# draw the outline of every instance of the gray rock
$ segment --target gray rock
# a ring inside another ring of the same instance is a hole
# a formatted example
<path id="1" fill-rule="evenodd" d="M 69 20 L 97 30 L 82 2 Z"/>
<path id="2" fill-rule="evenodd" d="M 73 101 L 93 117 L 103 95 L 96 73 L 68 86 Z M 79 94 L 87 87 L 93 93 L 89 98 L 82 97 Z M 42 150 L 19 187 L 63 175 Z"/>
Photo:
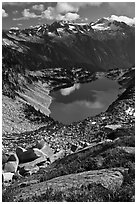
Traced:
<path id="1" fill-rule="evenodd" d="M 36 160 L 29 162 L 20 164 L 19 167 L 19 173 L 23 176 L 30 175 L 35 172 L 36 173 L 39 169 L 38 165 L 41 166 L 39 165 L 43 165 L 42 164 L 47 162 L 47 157 L 45 154 L 44 156 L 36 159 Z"/>
<path id="2" fill-rule="evenodd" d="M 40 140 L 38 140 L 36 144 L 36 148 L 41 149 L 44 147 L 45 143 L 46 143 L 44 139 Z"/>
<path id="3" fill-rule="evenodd" d="M 122 185 L 123 183 L 123 179 L 124 179 L 122 174 L 121 171 L 123 172 L 124 170 L 124 168 L 116 168 L 114 169 L 105 169 L 90 171 L 88 171 L 76 174 L 71 174 L 59 177 L 54 178 L 50 180 L 38 183 L 24 188 L 16 195 L 15 199 L 16 203 L 20 198 L 24 199 L 28 198 L 31 199 L 34 195 L 37 196 L 41 196 L 44 192 L 45 194 L 46 189 L 50 188 L 50 186 L 53 190 L 66 191 L 71 188 L 74 187 L 79 188 L 82 186 L 87 186 L 87 187 L 91 184 L 100 184 L 105 188 L 110 190 L 114 192 L 119 189 Z"/>
<path id="4" fill-rule="evenodd" d="M 3 150 L 2 153 L 2 168 L 3 170 L 6 162 L 7 164 L 8 158 L 8 157 L 4 152 Z"/>
<path id="5" fill-rule="evenodd" d="M 26 150 L 22 148 L 18 147 L 16 150 L 16 152 L 18 156 L 20 163 L 30 162 L 35 160 L 36 159 L 40 157 L 43 157 L 45 155 L 44 152 L 43 152 L 40 150 L 36 148 L 31 149 L 31 148 L 27 150 Z"/>
<path id="6" fill-rule="evenodd" d="M 3 172 L 2 175 L 2 182 L 11 182 L 13 177 L 14 173 L 8 172 Z"/>
<path id="7" fill-rule="evenodd" d="M 50 157 L 48 158 L 52 157 L 53 153 L 54 155 L 54 152 L 50 147 L 47 142 L 46 142 L 43 140 L 42 140 L 38 142 L 36 146 L 38 148 L 45 154 L 48 156 L 46 157 Z"/>
<path id="8" fill-rule="evenodd" d="M 33 161 L 20 164 L 19 166 L 20 168 L 24 167 L 28 169 L 31 169 L 37 165 L 39 165 L 47 161 L 47 156 L 45 155 L 41 156 L 43 157 L 38 158 Z"/>
<path id="9" fill-rule="evenodd" d="M 61 150 L 55 154 L 53 154 L 50 158 L 51 163 L 55 161 L 64 157 L 66 153 L 65 150 L 61 149 L 63 150 Z"/>
<path id="10" fill-rule="evenodd" d="M 125 152 L 131 154 L 135 155 L 135 147 L 124 147 L 118 146 L 118 149 L 124 150 Z"/>
<path id="11" fill-rule="evenodd" d="M 19 162 L 19 160 L 16 154 L 11 154 L 8 159 L 7 162 L 6 164 L 5 162 L 4 171 L 4 172 L 8 172 L 15 173 L 17 170 Z"/>

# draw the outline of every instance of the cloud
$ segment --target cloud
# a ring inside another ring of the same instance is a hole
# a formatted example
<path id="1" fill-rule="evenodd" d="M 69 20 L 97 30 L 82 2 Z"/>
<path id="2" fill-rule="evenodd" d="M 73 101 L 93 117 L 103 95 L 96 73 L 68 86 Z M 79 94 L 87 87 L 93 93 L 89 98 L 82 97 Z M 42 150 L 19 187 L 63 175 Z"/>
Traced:
<path id="1" fill-rule="evenodd" d="M 33 10 L 42 11 L 44 10 L 44 5 L 42 4 L 38 4 L 40 5 L 33 5 L 32 8 Z"/>
<path id="2" fill-rule="evenodd" d="M 44 6 L 43 4 L 35 5 L 32 6 L 32 9 L 37 11 L 41 11 L 41 13 L 40 15 L 36 15 L 34 12 L 30 12 L 30 9 L 24 9 L 24 11 L 22 13 L 23 17 L 17 18 L 12 19 L 15 20 L 26 20 L 32 18 L 41 18 L 51 20 L 59 20 L 74 21 L 80 18 L 80 16 L 78 13 L 79 9 L 83 7 L 90 6 L 99 6 L 103 3 L 101 2 L 57 2 L 56 6 L 54 7 L 49 6 L 46 10 L 44 10 Z M 16 4 L 18 3 L 14 2 L 9 5 L 18 5 Z M 23 2 L 20 3 L 23 4 Z M 25 5 L 25 2 L 24 3 Z"/>
<path id="3" fill-rule="evenodd" d="M 57 11 L 61 13 L 74 12 L 78 12 L 80 8 L 82 8 L 88 6 L 99 6 L 104 2 L 68 2 L 62 3 L 64 2 L 58 2 L 56 8 Z"/>
<path id="4" fill-rule="evenodd" d="M 42 13 L 41 17 L 44 18 L 51 20 L 63 20 L 74 21 L 80 18 L 80 14 L 79 16 L 78 12 L 81 7 L 85 7 L 89 5 L 90 6 L 99 6 L 103 3 L 101 2 L 57 2 L 57 5 L 54 7 L 49 7 L 44 11 Z"/>
<path id="5" fill-rule="evenodd" d="M 125 16 L 120 16 L 112 15 L 110 18 L 110 20 L 116 20 L 117 21 L 126 23 L 128 25 L 134 25 L 135 23 L 135 18 L 131 19 L 133 18 L 129 18 Z"/>
<path id="6" fill-rule="evenodd" d="M 86 107 L 90 109 L 99 109 L 104 107 L 104 105 L 100 102 L 99 101 L 93 102 L 84 100 L 82 101 L 76 101 L 76 104 L 82 106 Z"/>
<path id="7" fill-rule="evenodd" d="M 8 17 L 8 13 L 6 13 L 6 12 L 3 8 L 2 11 L 2 17 Z"/>
<path id="8" fill-rule="evenodd" d="M 57 8 L 52 7 L 48 7 L 45 11 L 42 12 L 41 17 L 41 18 L 45 18 L 51 20 L 55 20 L 53 19 L 58 20 L 64 20 L 73 21 L 79 18 L 80 17 L 79 14 L 75 13 L 67 12 L 69 13 L 63 14 L 57 13 L 59 12 L 55 9 Z"/>
<path id="9" fill-rule="evenodd" d="M 80 18 L 80 16 L 76 13 L 69 13 L 71 12 L 68 13 L 64 15 L 57 14 L 59 15 L 56 17 L 56 20 L 60 20 L 69 21 L 74 21 Z"/>
<path id="10" fill-rule="evenodd" d="M 11 27 L 10 30 L 19 30 L 19 28 L 17 27 Z"/>
<path id="11" fill-rule="evenodd" d="M 65 96 L 70 94 L 71 93 L 75 91 L 75 90 L 80 88 L 80 84 L 78 83 L 76 84 L 75 84 L 71 87 L 70 87 L 63 89 L 60 90 L 61 94 Z"/>
<path id="12" fill-rule="evenodd" d="M 70 3 L 64 2 L 65 3 L 61 2 L 58 2 L 56 7 L 56 11 L 59 13 L 65 13 L 66 14 L 68 12 L 78 12 L 78 7 L 74 6 Z"/>
<path id="13" fill-rule="evenodd" d="M 22 13 L 23 17 L 17 18 L 13 18 L 13 20 L 27 20 L 31 18 L 37 18 L 41 17 L 41 15 L 37 15 L 33 12 L 30 12 L 30 9 L 24 9 Z"/>
<path id="14" fill-rule="evenodd" d="M 56 17 L 55 8 L 51 7 L 49 7 L 44 11 L 42 12 L 41 16 L 42 18 L 46 18 L 50 20 L 52 20 Z"/>
<path id="15" fill-rule="evenodd" d="M 2 6 L 8 6 L 6 5 L 15 6 L 21 6 L 27 4 L 32 4 L 34 2 L 2 2 Z"/>
<path id="16" fill-rule="evenodd" d="M 21 23 L 16 24 L 19 26 L 20 26 L 24 25 Z"/>
<path id="17" fill-rule="evenodd" d="M 24 9 L 24 11 L 22 13 L 25 18 L 37 18 L 38 16 L 34 13 L 32 12 L 31 14 L 30 9 Z"/>

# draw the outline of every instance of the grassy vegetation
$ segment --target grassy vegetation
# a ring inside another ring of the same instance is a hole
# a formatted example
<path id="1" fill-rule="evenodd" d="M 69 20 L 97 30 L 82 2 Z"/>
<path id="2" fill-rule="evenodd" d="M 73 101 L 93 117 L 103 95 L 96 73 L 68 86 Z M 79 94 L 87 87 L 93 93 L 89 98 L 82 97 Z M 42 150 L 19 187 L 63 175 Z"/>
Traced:
<path id="1" fill-rule="evenodd" d="M 57 165 L 56 162 L 53 169 L 53 166 L 49 167 L 46 171 L 41 177 L 40 181 L 45 181 L 56 177 L 74 173 L 77 173 L 91 170 L 95 170 L 105 168 L 122 167 L 126 167 L 130 168 L 132 165 L 132 169 L 134 167 L 135 157 L 136 156 L 127 153 L 123 150 L 117 148 L 114 148 L 107 150 L 99 155 L 98 155 L 94 157 L 89 156 L 83 159 L 80 159 L 80 157 L 75 158 L 75 159 L 68 162 L 64 163 L 64 160 L 61 160 L 57 162 Z M 99 161 L 100 159 L 101 157 L 101 162 Z M 100 162 L 100 166 L 99 164 Z"/>
<path id="2" fill-rule="evenodd" d="M 66 191 L 53 190 L 52 188 L 48 188 L 44 193 L 40 195 L 36 195 L 30 198 L 25 199 L 21 198 L 17 201 L 22 202 L 56 202 L 64 202 L 62 201 L 71 202 L 130 202 L 134 201 L 134 197 L 135 187 L 133 184 L 132 186 L 128 184 L 123 185 L 120 189 L 114 192 L 104 188 L 104 187 L 99 184 L 90 184 L 87 186 L 82 186 L 79 188 L 71 188 Z"/>

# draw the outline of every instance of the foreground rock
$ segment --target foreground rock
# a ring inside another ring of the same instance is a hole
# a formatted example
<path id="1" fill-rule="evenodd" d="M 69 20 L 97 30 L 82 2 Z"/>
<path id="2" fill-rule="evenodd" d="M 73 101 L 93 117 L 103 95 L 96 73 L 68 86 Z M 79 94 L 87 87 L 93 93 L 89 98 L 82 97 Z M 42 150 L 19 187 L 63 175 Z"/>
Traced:
<path id="1" fill-rule="evenodd" d="M 53 156 L 54 152 L 53 151 L 48 144 L 48 143 L 43 140 L 39 141 L 38 141 L 36 145 L 36 147 L 42 151 L 46 156 L 47 154 L 47 157 L 51 158 Z"/>
<path id="2" fill-rule="evenodd" d="M 16 153 L 19 159 L 19 162 L 22 163 L 34 161 L 36 159 L 40 157 L 43 157 L 45 154 L 40 150 L 36 148 L 31 149 L 33 148 L 31 148 L 27 150 L 23 149 L 22 147 L 18 147 L 16 150 Z"/>
<path id="3" fill-rule="evenodd" d="M 11 154 L 8 159 L 7 162 L 6 164 L 5 162 L 4 171 L 5 172 L 17 173 L 16 172 L 18 167 L 19 161 L 19 160 L 16 154 Z"/>
<path id="4" fill-rule="evenodd" d="M 4 165 L 8 160 L 8 157 L 4 152 L 3 150 L 2 152 L 2 163 L 3 167 Z"/>
<path id="5" fill-rule="evenodd" d="M 37 172 L 39 170 L 39 166 L 40 166 L 44 163 L 46 168 L 47 164 L 47 161 L 48 163 L 47 156 L 45 155 L 41 157 L 36 159 L 33 161 L 25 163 L 20 164 L 19 167 L 19 172 L 22 176 L 29 175 L 30 175 Z"/>
<path id="6" fill-rule="evenodd" d="M 14 173 L 8 172 L 3 172 L 2 175 L 2 182 L 6 183 L 11 182 L 13 177 Z"/>
<path id="7" fill-rule="evenodd" d="M 63 150 L 61 150 L 55 154 L 53 154 L 50 158 L 51 163 L 52 163 L 57 160 L 62 158 L 65 157 L 66 151 L 62 149 Z"/>
<path id="8" fill-rule="evenodd" d="M 130 154 L 135 155 L 135 147 L 117 147 L 122 150 L 123 150 L 127 153 Z"/>
<path id="9" fill-rule="evenodd" d="M 53 190 L 57 190 L 62 191 L 64 192 L 73 187 L 79 188 L 83 185 L 84 186 L 88 186 L 91 184 L 100 184 L 105 188 L 114 191 L 114 192 L 120 188 L 123 182 L 123 173 L 128 170 L 127 169 L 121 168 L 116 168 L 112 169 L 106 169 L 90 171 L 76 174 L 71 174 L 64 176 L 58 177 L 45 182 L 42 182 L 37 184 L 31 185 L 21 189 L 20 192 L 17 193 L 14 201 L 17 202 L 21 199 L 22 201 L 28 198 L 30 199 L 34 196 L 40 196 L 45 193 L 46 193 L 46 191 L 50 186 Z"/>

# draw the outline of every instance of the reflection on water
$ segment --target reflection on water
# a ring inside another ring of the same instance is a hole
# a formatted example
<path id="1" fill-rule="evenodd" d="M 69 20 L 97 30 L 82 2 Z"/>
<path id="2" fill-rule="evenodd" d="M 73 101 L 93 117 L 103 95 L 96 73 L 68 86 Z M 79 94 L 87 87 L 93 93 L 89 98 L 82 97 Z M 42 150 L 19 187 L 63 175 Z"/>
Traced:
<path id="1" fill-rule="evenodd" d="M 116 82 L 106 78 L 103 78 L 89 83 L 83 84 L 74 84 L 74 86 L 70 87 L 51 93 L 52 98 L 52 102 L 49 108 L 51 112 L 50 116 L 56 120 L 65 124 L 68 124 L 72 122 L 81 120 L 86 118 L 90 116 L 94 116 L 106 110 L 111 103 L 116 99 L 119 92 L 119 89 L 120 85 Z"/>

